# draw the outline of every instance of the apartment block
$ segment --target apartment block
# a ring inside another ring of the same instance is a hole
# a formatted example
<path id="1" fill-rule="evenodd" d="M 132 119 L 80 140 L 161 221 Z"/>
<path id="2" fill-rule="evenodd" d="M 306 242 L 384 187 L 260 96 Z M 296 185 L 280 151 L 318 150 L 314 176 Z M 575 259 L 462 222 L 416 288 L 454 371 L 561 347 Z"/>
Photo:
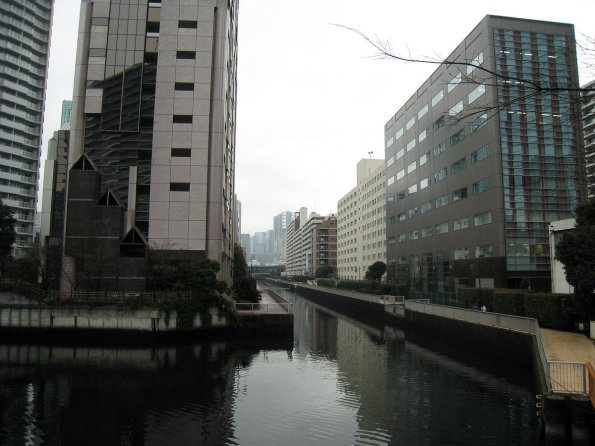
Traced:
<path id="1" fill-rule="evenodd" d="M 574 29 L 572 25 L 487 15 L 385 125 L 387 193 L 387 251 L 389 280 L 414 290 L 426 292 L 449 292 L 460 286 L 528 288 L 542 290 L 550 289 L 549 222 L 573 217 L 575 207 L 586 199 L 583 141 L 581 129 L 578 83 Z"/>
<path id="2" fill-rule="evenodd" d="M 319 266 L 328 265 L 336 269 L 336 219 L 335 215 L 321 216 L 313 212 L 307 218 L 307 208 L 300 208 L 300 211 L 295 213 L 287 228 L 286 239 L 286 274 L 290 276 L 314 276 Z"/>
<path id="3" fill-rule="evenodd" d="M 0 0 L 0 198 L 11 210 L 16 221 L 15 228 L 16 234 L 15 249 L 16 255 L 33 242 L 37 186 L 39 170 L 42 129 L 53 5 L 54 0 L 22 0 L 16 1 Z"/>
<path id="4" fill-rule="evenodd" d="M 339 200 L 337 207 L 337 268 L 339 277 L 344 279 L 363 280 L 369 266 L 378 261 L 386 263 L 386 192 L 385 159 L 361 159 L 357 165 L 357 186 Z"/>
<path id="5" fill-rule="evenodd" d="M 81 3 L 77 56 L 70 131 L 64 260 L 62 288 L 102 288 L 139 289 L 146 287 L 146 259 L 213 259 L 221 265 L 219 279 L 230 281 L 237 224 L 234 196 L 237 40 L 238 1 L 208 0 L 194 1 L 92 0 Z"/>

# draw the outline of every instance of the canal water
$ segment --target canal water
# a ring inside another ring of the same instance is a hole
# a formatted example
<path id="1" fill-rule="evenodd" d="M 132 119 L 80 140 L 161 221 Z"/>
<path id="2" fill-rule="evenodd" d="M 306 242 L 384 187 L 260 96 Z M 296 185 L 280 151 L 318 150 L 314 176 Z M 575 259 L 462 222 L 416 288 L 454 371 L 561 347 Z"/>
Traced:
<path id="1" fill-rule="evenodd" d="M 0 445 L 226 445 L 529 445 L 536 444 L 535 386 L 531 370 L 485 352 L 469 351 L 440 340 L 370 321 L 361 315 L 341 314 L 294 295 L 295 326 L 293 339 L 233 340 L 139 348 L 60 345 L 3 344 L 0 338 Z"/>

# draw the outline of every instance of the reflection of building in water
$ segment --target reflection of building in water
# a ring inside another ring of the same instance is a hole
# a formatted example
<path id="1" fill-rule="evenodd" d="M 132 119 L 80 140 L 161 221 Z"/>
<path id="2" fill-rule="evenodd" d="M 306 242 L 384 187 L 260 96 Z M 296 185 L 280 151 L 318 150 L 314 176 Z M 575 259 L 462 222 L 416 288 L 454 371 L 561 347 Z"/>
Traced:
<path id="1" fill-rule="evenodd" d="M 339 371 L 338 382 L 342 386 L 348 400 L 354 399 L 358 407 L 358 430 L 387 430 L 390 426 L 390 395 L 387 391 L 389 376 L 386 347 L 384 343 L 377 342 L 370 332 L 347 321 L 343 318 L 339 318 L 337 326 L 337 362 Z"/>
<path id="2" fill-rule="evenodd" d="M 299 298 L 293 300 L 294 310 L 294 332 L 295 346 L 297 354 L 320 353 L 331 359 L 337 358 L 337 325 L 338 321 L 337 317 L 325 311 L 321 311 L 321 307 L 307 300 Z"/>
<path id="3" fill-rule="evenodd" d="M 227 444 L 233 437 L 234 370 L 239 359 L 253 356 L 258 352 L 238 350 L 237 345 L 229 343 L 206 343 L 168 348 L 129 349 L 16 345 L 0 346 L 0 399 L 6 419 L 19 421 L 6 427 L 0 422 L 0 444 L 4 435 L 10 438 L 22 438 L 23 432 L 29 432 L 30 439 L 34 444 L 42 438 L 50 444 L 92 444 L 95 438 L 101 444 L 193 444 L 202 445 Z M 23 418 L 23 409 L 28 415 Z"/>

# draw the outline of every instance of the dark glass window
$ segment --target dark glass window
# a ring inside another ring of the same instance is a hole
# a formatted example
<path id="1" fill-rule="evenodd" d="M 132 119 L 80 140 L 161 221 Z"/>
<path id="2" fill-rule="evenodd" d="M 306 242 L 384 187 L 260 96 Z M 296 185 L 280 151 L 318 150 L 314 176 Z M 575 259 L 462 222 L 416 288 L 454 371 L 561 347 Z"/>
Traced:
<path id="1" fill-rule="evenodd" d="M 174 157 L 191 157 L 191 149 L 187 148 L 172 148 L 171 151 L 171 156 Z"/>
<path id="2" fill-rule="evenodd" d="M 190 82 L 176 82 L 175 85 L 175 90 L 180 91 L 193 91 L 194 89 L 194 83 Z"/>
<path id="3" fill-rule="evenodd" d="M 192 115 L 173 115 L 173 123 L 192 123 Z"/>
<path id="4" fill-rule="evenodd" d="M 196 57 L 196 52 L 194 51 L 177 51 L 176 56 L 177 59 L 195 59 Z"/>
<path id="5" fill-rule="evenodd" d="M 147 22 L 146 27 L 146 32 L 149 33 L 159 33 L 160 27 L 160 23 L 158 22 Z"/>
<path id="6" fill-rule="evenodd" d="M 197 27 L 197 21 L 181 20 L 179 20 L 178 25 L 179 28 L 196 29 Z"/>
<path id="7" fill-rule="evenodd" d="M 185 183 L 173 182 L 175 183 L 170 183 L 170 191 L 189 191 L 190 189 L 190 183 Z"/>

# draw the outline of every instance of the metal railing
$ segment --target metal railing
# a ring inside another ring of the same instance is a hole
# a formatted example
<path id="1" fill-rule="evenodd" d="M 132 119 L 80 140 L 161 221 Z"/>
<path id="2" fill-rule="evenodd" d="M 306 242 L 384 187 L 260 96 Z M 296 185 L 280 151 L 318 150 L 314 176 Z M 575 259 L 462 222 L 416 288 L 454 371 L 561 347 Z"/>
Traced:
<path id="1" fill-rule="evenodd" d="M 579 362 L 553 361 L 548 361 L 550 379 L 552 387 L 552 391 L 558 393 L 580 394 L 589 395 L 589 373 L 585 363 Z"/>
<path id="2" fill-rule="evenodd" d="M 282 314 L 290 313 L 291 307 L 292 305 L 289 303 L 237 303 L 236 301 L 235 307 L 237 312 L 241 312 L 243 313 L 247 312 L 253 314 L 257 313 Z"/>
<path id="3" fill-rule="evenodd" d="M 400 304 L 400 305 L 404 304 L 405 300 L 405 296 L 384 295 L 380 295 L 382 296 L 379 296 L 379 303 L 386 305 L 395 305 Z"/>
<path id="4" fill-rule="evenodd" d="M 595 405 L 595 369 L 591 363 L 590 362 L 586 364 L 587 373 L 588 377 L 588 394 L 592 403 L 594 407 Z"/>

